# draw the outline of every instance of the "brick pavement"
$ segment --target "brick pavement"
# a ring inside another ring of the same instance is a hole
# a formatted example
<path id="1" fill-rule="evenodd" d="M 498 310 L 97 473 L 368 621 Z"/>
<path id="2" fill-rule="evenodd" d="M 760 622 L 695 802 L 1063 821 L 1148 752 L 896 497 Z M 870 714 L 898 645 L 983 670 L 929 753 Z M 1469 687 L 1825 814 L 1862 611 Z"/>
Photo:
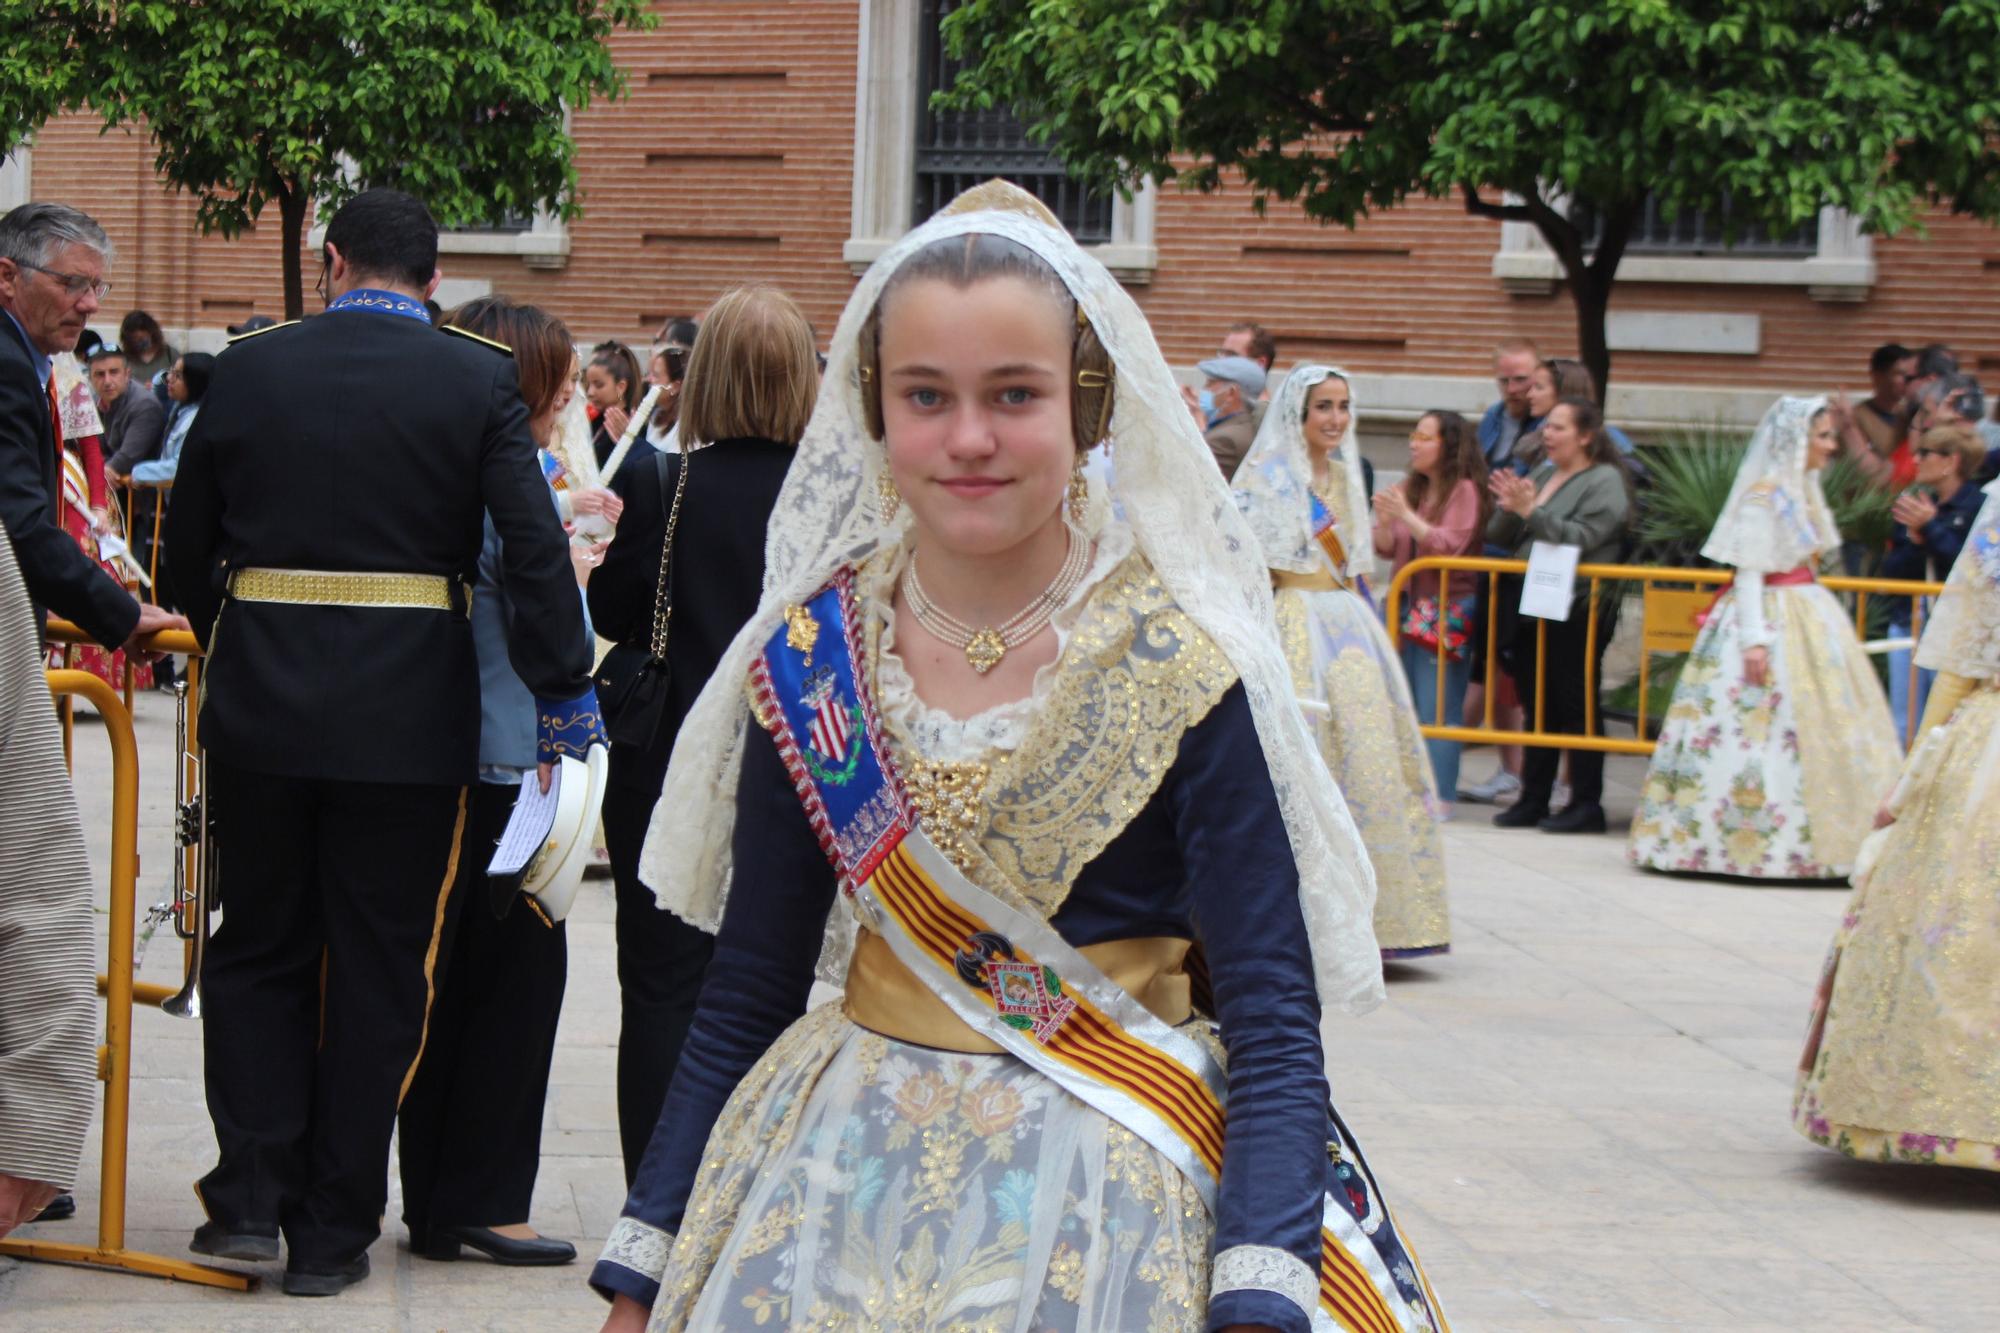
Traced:
<path id="1" fill-rule="evenodd" d="M 1456 952 L 1392 970 L 1392 1004 L 1365 1019 L 1327 1022 L 1332 1087 L 1420 1247 L 1457 1330 L 1708 1328 L 1737 1330 L 1990 1329 L 1993 1267 L 2000 1262 L 2000 1176 L 1848 1163 L 1799 1139 L 1788 1126 L 1789 1090 L 1807 998 L 1844 895 L 1839 889 L 1754 887 L 1643 876 L 1624 868 L 1617 838 L 1559 838 L 1490 829 L 1473 806 L 1449 829 Z M 592 1330 L 601 1310 L 576 1269 L 508 1271 L 474 1259 L 447 1266 L 413 1259 L 396 1226 L 374 1247 L 372 1279 L 333 1301 L 288 1300 L 269 1282 L 248 1296 L 0 1258 L 0 1326 L 10 1330 Z M 571 921 L 572 963 L 533 1222 L 594 1252 L 623 1198 L 611 1091 L 616 1020 L 609 891 L 590 885 Z M 138 1016 L 129 1243 L 175 1255 L 201 1216 L 188 1184 L 210 1161 L 194 1027 L 145 1010 Z M 140 700 L 146 863 L 145 903 L 162 889 L 172 708 L 157 696 Z M 108 806 L 102 738 L 87 727 L 79 735 L 77 778 L 87 814 L 101 830 Z M 93 1159 L 78 1221 L 35 1229 L 51 1238 L 86 1240 L 94 1234 Z M 1615 821 L 1629 812 L 1637 762 L 1614 759 L 1609 803 Z M 142 965 L 146 980 L 174 981 L 179 950 L 157 939 Z"/>

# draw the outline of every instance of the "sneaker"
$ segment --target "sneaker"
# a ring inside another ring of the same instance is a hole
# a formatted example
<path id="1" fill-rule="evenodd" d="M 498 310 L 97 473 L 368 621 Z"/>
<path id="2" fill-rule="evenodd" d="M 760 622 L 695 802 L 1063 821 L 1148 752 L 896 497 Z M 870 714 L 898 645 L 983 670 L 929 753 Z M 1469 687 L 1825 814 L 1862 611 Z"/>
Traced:
<path id="1" fill-rule="evenodd" d="M 1510 798 L 1518 795 L 1521 789 L 1521 779 L 1501 768 L 1486 781 L 1473 786 L 1460 785 L 1457 794 L 1459 800 L 1473 803 L 1488 804 L 1499 803 L 1503 797 Z"/>

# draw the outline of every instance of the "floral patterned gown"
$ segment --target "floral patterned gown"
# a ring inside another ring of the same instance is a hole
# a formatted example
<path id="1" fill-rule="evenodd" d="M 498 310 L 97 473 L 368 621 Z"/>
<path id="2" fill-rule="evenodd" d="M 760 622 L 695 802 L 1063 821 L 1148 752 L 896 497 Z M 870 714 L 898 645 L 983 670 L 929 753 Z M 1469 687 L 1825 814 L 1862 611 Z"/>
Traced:
<path id="1" fill-rule="evenodd" d="M 1742 571 L 1712 608 L 1678 680 L 1630 829 L 1628 855 L 1633 864 L 1651 869 L 1777 879 L 1841 879 L 1849 874 L 1880 799 L 1894 782 L 1901 758 L 1887 699 L 1844 610 L 1827 590 L 1795 573 L 1774 585 L 1752 571 Z M 1767 685 L 1751 686 L 1744 679 L 1744 652 L 1757 643 L 1769 649 Z"/>
<path id="2" fill-rule="evenodd" d="M 815 955 L 836 961 L 853 925 L 772 743 L 752 731 L 739 784 L 732 893 L 687 1049 L 626 1207 L 590 1277 L 594 1287 L 651 1305 L 651 1329 L 1189 1330 L 1238 1321 L 1306 1333 L 1316 1304 L 1323 1189 L 1331 1182 L 1319 1015 L 1291 855 L 1244 694 L 1225 658 L 1171 602 L 1143 559 L 1106 542 L 1092 566 L 1085 597 L 1056 616 L 1065 651 L 1027 699 L 961 721 L 925 707 L 894 656 L 890 598 L 898 562 L 878 556 L 861 569 L 867 665 L 890 742 L 916 789 L 952 770 L 978 793 L 961 824 L 926 832 L 989 891 L 1018 894 L 1078 948 L 1202 938 L 1231 1061 L 1224 1175 L 1216 1213 L 1159 1151 L 1011 1055 L 954 1050 L 870 1028 L 856 994 L 872 936 L 855 945 L 845 1001 L 805 1010 Z M 1413 1297 L 1422 1279 L 1400 1249 L 1383 1262 Z M 1381 1327 L 1431 1328 L 1418 1298 Z"/>

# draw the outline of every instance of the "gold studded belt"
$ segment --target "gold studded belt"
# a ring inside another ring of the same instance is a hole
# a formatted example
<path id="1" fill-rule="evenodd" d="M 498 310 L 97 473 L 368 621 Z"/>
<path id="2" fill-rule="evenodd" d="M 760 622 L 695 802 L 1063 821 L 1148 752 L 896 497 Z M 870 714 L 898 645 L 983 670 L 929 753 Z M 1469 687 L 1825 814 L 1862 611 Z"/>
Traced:
<path id="1" fill-rule="evenodd" d="M 457 580 L 441 575 L 373 572 L 331 572 L 289 569 L 243 568 L 231 572 L 228 582 L 229 596 L 240 601 L 343 607 L 429 609 L 469 614 L 471 590 Z"/>

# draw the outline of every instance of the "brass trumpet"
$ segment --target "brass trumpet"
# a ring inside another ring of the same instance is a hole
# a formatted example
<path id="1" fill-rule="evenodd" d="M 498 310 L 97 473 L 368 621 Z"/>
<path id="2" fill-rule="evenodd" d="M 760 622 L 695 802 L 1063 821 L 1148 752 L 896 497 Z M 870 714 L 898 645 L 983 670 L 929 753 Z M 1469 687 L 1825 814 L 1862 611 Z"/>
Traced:
<path id="1" fill-rule="evenodd" d="M 188 690 L 185 678 L 176 685 L 177 713 L 177 756 L 175 806 L 175 853 L 172 876 L 172 917 L 176 936 L 187 942 L 185 975 L 182 988 L 159 1004 L 162 1011 L 173 1016 L 198 1020 L 201 1016 L 200 983 L 215 897 L 216 854 L 210 836 L 212 821 L 208 807 L 205 752 L 188 748 Z"/>

